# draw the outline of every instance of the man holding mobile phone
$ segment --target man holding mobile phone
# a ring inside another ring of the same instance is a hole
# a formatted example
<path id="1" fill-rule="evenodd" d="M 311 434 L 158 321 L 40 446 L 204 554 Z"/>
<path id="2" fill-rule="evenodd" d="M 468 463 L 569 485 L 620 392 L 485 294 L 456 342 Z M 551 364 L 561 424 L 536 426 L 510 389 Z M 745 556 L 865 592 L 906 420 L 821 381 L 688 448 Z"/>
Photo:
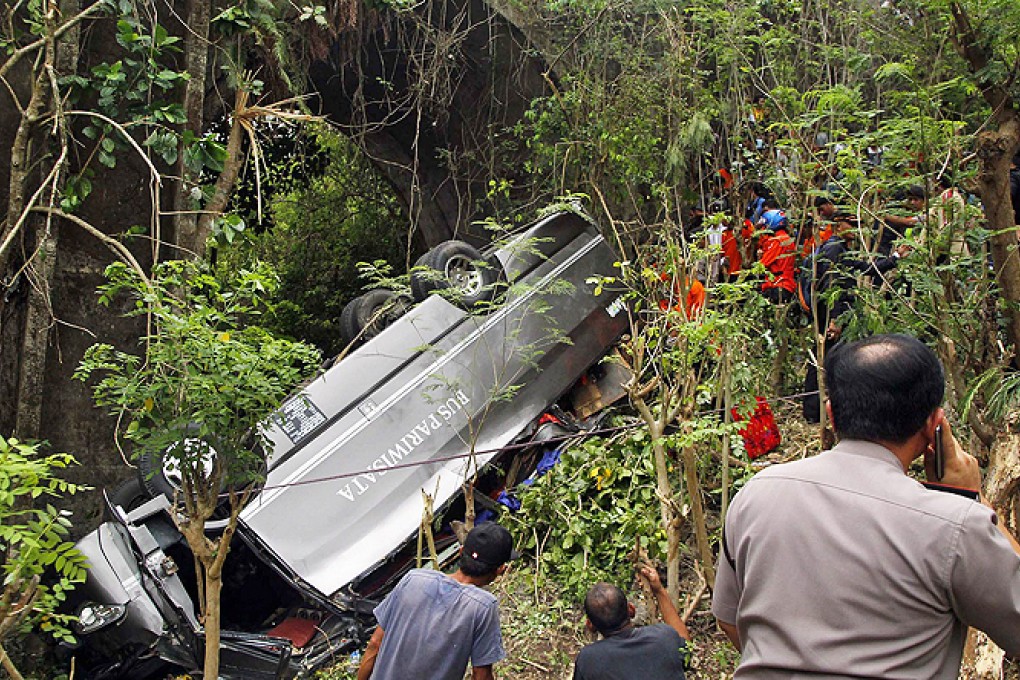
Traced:
<path id="1" fill-rule="evenodd" d="M 773 466 L 757 474 L 736 496 L 726 519 L 712 611 L 743 656 L 735 678 L 786 678 L 806 676 L 957 679 L 968 625 L 983 630 L 1011 656 L 1020 656 L 1020 547 L 980 496 L 981 474 L 976 460 L 960 447 L 943 412 L 944 374 L 935 353 L 914 338 L 887 334 L 840 346 L 826 358 L 830 419 L 841 442 L 829 452 L 796 462 Z M 923 485 L 905 474 L 913 460 L 924 455 L 929 484 Z M 944 469 L 941 480 L 936 480 L 936 429 L 940 427 Z"/>

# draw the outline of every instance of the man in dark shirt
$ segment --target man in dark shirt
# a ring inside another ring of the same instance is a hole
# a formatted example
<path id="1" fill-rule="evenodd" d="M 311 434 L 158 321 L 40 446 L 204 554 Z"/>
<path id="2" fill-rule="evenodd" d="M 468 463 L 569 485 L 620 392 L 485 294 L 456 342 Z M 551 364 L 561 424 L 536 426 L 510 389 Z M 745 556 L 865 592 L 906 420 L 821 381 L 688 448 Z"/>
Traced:
<path id="1" fill-rule="evenodd" d="M 895 267 L 899 259 L 911 251 L 907 245 L 896 246 L 889 257 L 880 257 L 870 261 L 858 259 L 851 251 L 857 236 L 857 226 L 848 219 L 837 221 L 833 235 L 819 249 L 816 258 L 814 302 L 819 321 L 819 328 L 825 328 L 827 337 L 837 339 L 842 334 L 837 319 L 852 308 L 857 284 L 857 276 L 862 275 L 878 279 Z M 829 291 L 839 291 L 830 295 L 825 295 Z"/>
<path id="2" fill-rule="evenodd" d="M 838 322 L 838 318 L 853 308 L 858 275 L 878 279 L 897 266 L 898 260 L 912 250 L 906 245 L 897 246 L 888 257 L 881 257 L 870 261 L 858 259 L 851 250 L 857 237 L 857 226 L 848 219 L 837 219 L 833 235 L 820 246 L 815 256 L 814 269 L 814 288 L 812 296 L 813 315 L 817 318 L 819 332 L 824 333 L 824 350 L 826 354 L 836 346 L 842 334 L 842 328 Z M 820 419 L 820 407 L 817 365 L 809 361 L 803 389 L 802 406 L 804 418 L 810 423 L 818 423 Z"/>
<path id="3" fill-rule="evenodd" d="M 602 635 L 602 639 L 583 648 L 576 658 L 573 680 L 630 680 L 638 676 L 644 680 L 683 680 L 686 657 L 686 642 L 689 638 L 689 633 L 654 568 L 642 565 L 638 571 L 638 576 L 647 583 L 658 604 L 664 623 L 635 627 L 632 622 L 635 610 L 618 587 L 607 583 L 598 583 L 589 590 L 584 603 L 588 629 Z"/>

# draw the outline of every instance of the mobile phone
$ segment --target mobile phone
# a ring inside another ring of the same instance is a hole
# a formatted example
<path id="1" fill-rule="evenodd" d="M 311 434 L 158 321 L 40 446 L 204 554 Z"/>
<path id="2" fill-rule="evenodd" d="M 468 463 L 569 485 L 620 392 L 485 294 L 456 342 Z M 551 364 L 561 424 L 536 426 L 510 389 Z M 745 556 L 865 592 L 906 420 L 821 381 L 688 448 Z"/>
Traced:
<path id="1" fill-rule="evenodd" d="M 935 429 L 934 439 L 935 471 L 936 481 L 941 481 L 944 475 L 945 469 L 945 461 L 943 439 L 943 427 L 939 424 Z"/>

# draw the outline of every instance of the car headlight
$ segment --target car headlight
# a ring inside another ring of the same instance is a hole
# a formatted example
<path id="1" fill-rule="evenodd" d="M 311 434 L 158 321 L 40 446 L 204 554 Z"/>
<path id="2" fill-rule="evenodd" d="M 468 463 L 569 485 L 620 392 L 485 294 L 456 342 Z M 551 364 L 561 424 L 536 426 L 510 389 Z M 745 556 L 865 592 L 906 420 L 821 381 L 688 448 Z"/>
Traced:
<path id="1" fill-rule="evenodd" d="M 126 615 L 127 609 L 125 605 L 113 604 L 102 604 L 87 602 L 79 608 L 77 615 L 78 620 L 72 624 L 75 631 L 81 634 L 89 634 L 121 620 Z"/>

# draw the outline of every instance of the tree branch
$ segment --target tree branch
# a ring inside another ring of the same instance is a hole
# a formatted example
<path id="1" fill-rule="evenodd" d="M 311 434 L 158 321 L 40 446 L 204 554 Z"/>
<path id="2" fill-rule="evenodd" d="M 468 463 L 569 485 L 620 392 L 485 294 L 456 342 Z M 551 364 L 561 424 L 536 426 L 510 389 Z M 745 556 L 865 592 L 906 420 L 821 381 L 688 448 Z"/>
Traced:
<path id="1" fill-rule="evenodd" d="M 247 90 L 238 89 L 235 96 L 235 104 L 232 123 L 228 137 L 224 166 L 215 184 L 212 196 L 205 207 L 205 211 L 199 215 L 194 250 L 200 253 L 202 244 L 211 232 L 214 221 L 225 211 L 244 161 L 241 150 L 248 96 Z"/>
<path id="2" fill-rule="evenodd" d="M 31 211 L 52 215 L 66 220 L 80 227 L 101 241 L 120 259 L 131 267 L 148 287 L 151 287 L 151 282 L 144 270 L 133 256 L 128 248 L 118 241 L 104 233 L 83 219 L 75 215 L 67 213 L 59 209 L 40 206 L 31 208 Z"/>
<path id="3" fill-rule="evenodd" d="M 104 4 L 103 0 L 99 0 L 94 3 L 55 29 L 51 36 L 45 36 L 16 50 L 0 67 L 0 79 L 4 78 L 17 62 L 23 57 L 44 46 L 49 39 L 58 40 L 62 35 L 82 21 L 98 11 Z"/>

